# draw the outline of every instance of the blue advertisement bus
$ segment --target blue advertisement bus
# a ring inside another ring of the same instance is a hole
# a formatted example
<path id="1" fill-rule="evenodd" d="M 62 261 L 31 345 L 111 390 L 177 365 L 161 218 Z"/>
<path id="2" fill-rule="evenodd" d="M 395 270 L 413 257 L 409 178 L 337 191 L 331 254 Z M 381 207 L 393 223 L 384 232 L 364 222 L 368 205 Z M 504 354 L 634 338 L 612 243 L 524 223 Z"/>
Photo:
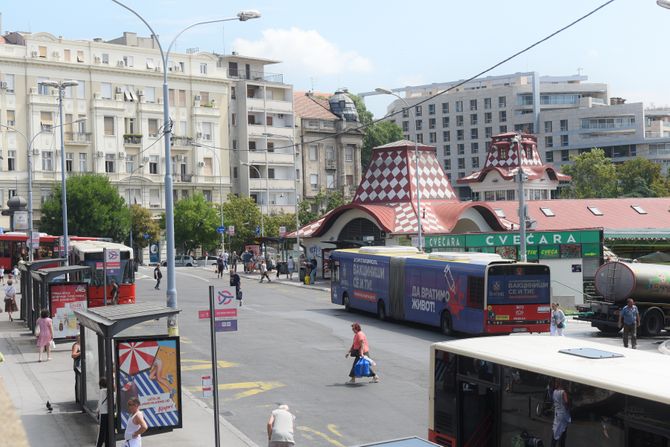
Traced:
<path id="1" fill-rule="evenodd" d="M 331 302 L 352 309 L 375 313 L 382 320 L 389 318 L 400 321 L 408 321 L 439 327 L 446 336 L 455 332 L 467 334 L 503 334 L 515 332 L 548 332 L 550 317 L 550 272 L 548 266 L 531 263 L 519 263 L 504 259 L 495 254 L 479 253 L 440 253 L 422 254 L 412 247 L 364 247 L 356 249 L 335 250 L 331 255 Z"/>

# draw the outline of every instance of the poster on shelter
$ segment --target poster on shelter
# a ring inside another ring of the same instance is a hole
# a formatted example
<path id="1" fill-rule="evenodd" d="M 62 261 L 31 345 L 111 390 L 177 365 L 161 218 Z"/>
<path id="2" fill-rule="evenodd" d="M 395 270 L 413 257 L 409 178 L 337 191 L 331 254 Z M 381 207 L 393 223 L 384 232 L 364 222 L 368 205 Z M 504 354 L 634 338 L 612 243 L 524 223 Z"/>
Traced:
<path id="1" fill-rule="evenodd" d="M 121 431 L 125 430 L 129 417 L 127 402 L 132 397 L 138 398 L 149 430 L 182 428 L 181 383 L 179 364 L 179 337 L 162 336 L 135 337 L 124 339 L 115 339 L 116 347 L 116 389 L 121 391 L 117 394 L 117 407 L 120 411 L 120 417 L 117 422 Z"/>
<path id="2" fill-rule="evenodd" d="M 49 285 L 49 307 L 53 323 L 54 339 L 59 339 L 73 337 L 79 334 L 79 327 L 77 319 L 74 312 L 87 309 L 87 285 L 84 283 L 53 283 Z"/>

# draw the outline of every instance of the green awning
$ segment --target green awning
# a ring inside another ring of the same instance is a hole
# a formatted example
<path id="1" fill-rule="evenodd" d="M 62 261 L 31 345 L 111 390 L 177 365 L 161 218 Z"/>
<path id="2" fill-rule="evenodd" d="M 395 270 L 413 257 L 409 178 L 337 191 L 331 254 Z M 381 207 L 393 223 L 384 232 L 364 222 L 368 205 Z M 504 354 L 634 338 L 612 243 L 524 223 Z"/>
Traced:
<path id="1" fill-rule="evenodd" d="M 670 239 L 670 231 L 657 231 L 659 230 L 651 231 L 637 231 L 633 230 L 625 231 L 612 231 L 604 230 L 604 239 L 625 239 L 648 240 L 666 240 Z"/>

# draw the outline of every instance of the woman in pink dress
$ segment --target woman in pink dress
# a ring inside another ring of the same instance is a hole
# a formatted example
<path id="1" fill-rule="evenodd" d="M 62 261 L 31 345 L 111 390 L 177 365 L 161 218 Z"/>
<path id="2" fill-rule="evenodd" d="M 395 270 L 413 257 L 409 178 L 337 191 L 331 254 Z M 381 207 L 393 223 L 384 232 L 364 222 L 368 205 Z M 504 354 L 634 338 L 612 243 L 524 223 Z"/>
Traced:
<path id="1" fill-rule="evenodd" d="M 39 330 L 39 333 L 37 337 L 37 344 L 39 356 L 38 362 L 42 362 L 42 353 L 45 349 L 47 353 L 47 361 L 51 359 L 51 343 L 53 339 L 53 324 L 52 320 L 49 316 L 49 311 L 45 309 L 42 310 L 36 323 Z"/>

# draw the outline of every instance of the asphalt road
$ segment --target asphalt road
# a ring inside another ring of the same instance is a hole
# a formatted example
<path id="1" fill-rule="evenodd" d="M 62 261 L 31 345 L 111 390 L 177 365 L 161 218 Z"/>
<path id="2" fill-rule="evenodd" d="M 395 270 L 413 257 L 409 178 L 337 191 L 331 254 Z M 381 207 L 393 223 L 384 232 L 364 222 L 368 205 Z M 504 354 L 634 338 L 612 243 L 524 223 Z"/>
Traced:
<path id="1" fill-rule="evenodd" d="M 217 336 L 219 368 L 220 412 L 227 420 L 259 445 L 267 444 L 265 425 L 270 412 L 280 403 L 287 403 L 296 417 L 296 445 L 316 447 L 342 447 L 407 436 L 427 436 L 429 345 L 446 338 L 437 331 L 429 328 L 392 322 L 380 322 L 372 315 L 346 312 L 342 307 L 331 304 L 328 292 L 277 284 L 263 284 L 243 278 L 244 304 L 239 310 L 238 332 L 221 333 Z M 181 340 L 182 382 L 187 389 L 211 406 L 213 399 L 202 399 L 201 376 L 211 371 L 209 325 L 197 319 L 197 311 L 208 309 L 208 286 L 227 286 L 228 276 L 218 280 L 210 269 L 181 267 L 177 271 L 178 304 L 182 311 L 179 322 Z M 344 358 L 353 337 L 350 327 L 352 321 L 360 322 L 370 341 L 371 355 L 379 364 L 380 383 L 362 382 L 346 386 L 351 360 Z M 136 286 L 142 300 L 165 301 L 165 290 L 154 291 L 151 269 L 141 268 Z M 610 344 L 621 344 L 621 337 L 604 337 L 586 323 L 570 322 L 565 335 L 596 340 Z M 661 339 L 642 339 L 638 349 L 656 351 Z"/>

